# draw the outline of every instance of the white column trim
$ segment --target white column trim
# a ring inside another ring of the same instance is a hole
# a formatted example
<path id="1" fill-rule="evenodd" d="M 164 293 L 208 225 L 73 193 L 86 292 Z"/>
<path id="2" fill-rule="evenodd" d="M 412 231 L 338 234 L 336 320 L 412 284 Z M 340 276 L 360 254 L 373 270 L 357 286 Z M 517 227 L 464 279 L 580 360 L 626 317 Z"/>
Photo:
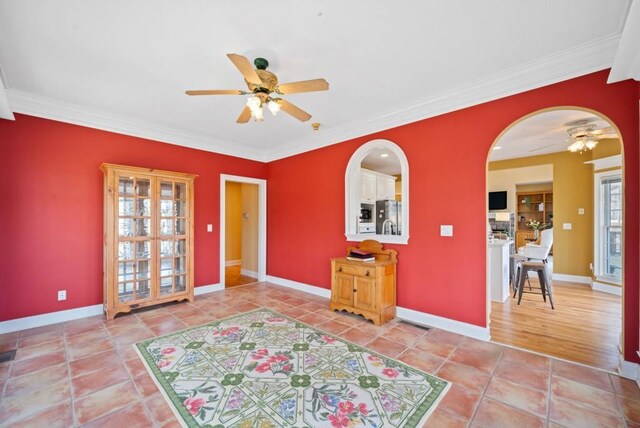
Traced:
<path id="1" fill-rule="evenodd" d="M 613 83 L 629 79 L 640 81 L 640 56 L 637 54 L 640 49 L 640 2 L 636 0 L 631 4 L 618 46 L 608 79 L 607 83 Z"/>
<path id="2" fill-rule="evenodd" d="M 622 355 L 619 355 L 619 361 L 618 372 L 620 376 L 628 379 L 635 380 L 640 388 L 640 365 L 632 362 L 626 361 Z"/>

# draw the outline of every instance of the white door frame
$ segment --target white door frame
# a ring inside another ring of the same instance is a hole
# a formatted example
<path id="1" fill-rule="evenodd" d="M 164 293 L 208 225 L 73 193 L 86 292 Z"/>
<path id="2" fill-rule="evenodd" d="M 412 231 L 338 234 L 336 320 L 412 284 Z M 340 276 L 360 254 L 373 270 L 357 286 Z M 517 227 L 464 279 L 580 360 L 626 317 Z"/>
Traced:
<path id="1" fill-rule="evenodd" d="M 223 288 L 225 287 L 225 257 L 226 229 L 226 182 L 237 182 L 258 185 L 258 205 L 259 209 L 258 222 L 258 282 L 266 281 L 266 231 L 267 227 L 266 216 L 267 181 L 263 179 L 259 179 L 225 174 L 221 174 L 220 177 L 220 266 L 220 283 Z"/>

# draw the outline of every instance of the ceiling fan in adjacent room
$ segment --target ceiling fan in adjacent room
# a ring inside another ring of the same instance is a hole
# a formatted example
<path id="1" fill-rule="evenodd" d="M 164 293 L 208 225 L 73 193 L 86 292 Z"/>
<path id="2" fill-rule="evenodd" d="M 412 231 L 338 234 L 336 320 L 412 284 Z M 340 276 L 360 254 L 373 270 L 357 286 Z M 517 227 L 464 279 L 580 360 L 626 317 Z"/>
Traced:
<path id="1" fill-rule="evenodd" d="M 329 90 L 329 85 L 325 78 L 280 84 L 276 75 L 266 70 L 269 64 L 265 58 L 256 58 L 254 62 L 255 70 L 246 57 L 236 54 L 226 54 L 242 74 L 248 87 L 249 91 L 237 90 L 188 90 L 184 93 L 188 95 L 250 95 L 242 112 L 235 122 L 240 123 L 247 123 L 252 116 L 257 121 L 263 121 L 263 109 L 265 105 L 274 115 L 281 109 L 302 122 L 309 120 L 311 115 L 293 104 L 277 96 L 298 93 Z"/>
<path id="2" fill-rule="evenodd" d="M 567 132 L 570 138 L 567 142 L 571 144 L 566 148 L 572 152 L 581 152 L 594 149 L 600 139 L 609 138 L 618 138 L 616 131 L 611 126 L 598 129 L 594 123 L 595 119 L 583 119 L 570 122 L 565 125 L 568 126 Z"/>

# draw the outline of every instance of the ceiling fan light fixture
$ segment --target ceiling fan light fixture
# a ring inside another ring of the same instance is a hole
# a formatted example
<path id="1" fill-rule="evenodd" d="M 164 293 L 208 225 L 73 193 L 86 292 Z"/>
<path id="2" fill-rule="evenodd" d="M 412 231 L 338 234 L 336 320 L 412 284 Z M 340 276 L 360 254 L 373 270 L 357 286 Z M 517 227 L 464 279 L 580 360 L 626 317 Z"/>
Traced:
<path id="1" fill-rule="evenodd" d="M 260 98 L 256 96 L 248 97 L 246 105 L 249 107 L 252 117 L 257 121 L 263 121 L 263 115 L 262 102 Z"/>
<path id="2" fill-rule="evenodd" d="M 279 103 L 275 100 L 271 99 L 267 104 L 267 106 L 269 110 L 274 116 L 279 112 L 281 107 Z"/>
<path id="3" fill-rule="evenodd" d="M 597 131 L 593 125 L 583 121 L 575 123 L 580 126 L 575 126 L 566 130 L 572 142 L 568 147 L 568 150 L 572 152 L 579 152 L 581 153 L 586 150 L 592 150 L 598 145 L 598 138 L 593 134 Z"/>
<path id="4" fill-rule="evenodd" d="M 252 117 L 253 116 L 255 121 L 263 121 L 264 119 L 262 107 L 254 113 L 252 113 Z"/>
<path id="5" fill-rule="evenodd" d="M 580 153 L 585 150 L 586 146 L 583 140 L 579 139 L 575 141 L 568 147 L 568 150 L 575 153 L 576 152 L 580 152 Z"/>

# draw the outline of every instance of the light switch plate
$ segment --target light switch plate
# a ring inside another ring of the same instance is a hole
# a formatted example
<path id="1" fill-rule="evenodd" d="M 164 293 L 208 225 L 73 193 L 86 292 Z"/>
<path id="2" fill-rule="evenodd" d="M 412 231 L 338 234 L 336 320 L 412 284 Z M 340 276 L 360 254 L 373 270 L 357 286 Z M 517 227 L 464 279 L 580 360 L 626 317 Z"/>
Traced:
<path id="1" fill-rule="evenodd" d="M 584 215 L 585 211 L 584 208 L 579 208 L 578 210 L 578 214 L 580 215 Z"/>
<path id="2" fill-rule="evenodd" d="M 452 237 L 453 235 L 453 226 L 451 225 L 441 225 L 440 228 L 440 236 Z"/>
<path id="3" fill-rule="evenodd" d="M 563 223 L 563 229 L 566 230 L 571 230 L 572 228 L 572 224 L 570 223 Z"/>
<path id="4" fill-rule="evenodd" d="M 207 224 L 207 232 L 212 232 L 213 230 L 213 225 L 211 224 Z"/>
<path id="5" fill-rule="evenodd" d="M 66 300 L 66 290 L 59 290 L 58 293 L 58 301 L 62 301 Z"/>

